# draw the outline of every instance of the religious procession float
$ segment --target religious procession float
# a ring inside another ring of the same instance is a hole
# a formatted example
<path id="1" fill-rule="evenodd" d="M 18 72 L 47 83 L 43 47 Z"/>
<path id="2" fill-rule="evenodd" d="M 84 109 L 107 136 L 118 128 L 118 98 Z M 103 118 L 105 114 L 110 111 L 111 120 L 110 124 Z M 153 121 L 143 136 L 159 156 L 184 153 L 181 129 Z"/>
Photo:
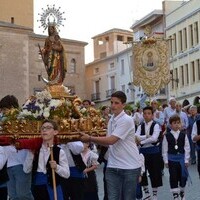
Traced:
<path id="1" fill-rule="evenodd" d="M 77 96 L 71 95 L 69 89 L 63 85 L 63 83 L 67 69 L 64 48 L 57 31 L 57 27 L 60 23 L 60 15 L 57 19 L 54 8 L 51 13 L 49 9 L 47 14 L 42 15 L 42 22 L 48 29 L 48 36 L 45 40 L 44 48 L 39 48 L 39 52 L 42 58 L 48 77 L 48 79 L 41 77 L 46 84 L 45 89 L 28 98 L 20 109 L 13 108 L 7 111 L 2 120 L 0 141 L 4 137 L 16 139 L 27 138 L 40 138 L 40 129 L 42 122 L 46 119 L 51 119 L 57 122 L 60 128 L 57 138 L 60 143 L 77 140 L 79 140 L 80 132 L 87 133 L 91 135 L 100 136 L 105 135 L 105 128 L 104 120 L 101 116 L 99 111 L 92 107 L 85 109 L 87 108 L 82 107 L 82 100 Z M 52 16 L 53 16 L 53 20 L 51 21 Z"/>
<path id="2" fill-rule="evenodd" d="M 0 139 L 4 136 L 16 139 L 27 138 L 36 138 L 40 137 L 40 127 L 43 120 L 48 119 L 56 120 L 60 128 L 58 138 L 61 143 L 65 142 L 79 140 L 80 132 L 84 132 L 90 134 L 90 135 L 101 136 L 105 135 L 105 121 L 101 116 L 99 111 L 91 107 L 87 109 L 83 107 L 81 99 L 77 96 L 71 95 L 69 90 L 63 84 L 67 68 L 64 50 L 61 40 L 57 31 L 57 29 L 63 19 L 61 13 L 56 14 L 58 10 L 53 7 L 46 10 L 48 11 L 41 15 L 41 23 L 44 29 L 48 29 L 48 36 L 45 40 L 44 48 L 39 48 L 39 52 L 43 61 L 48 76 L 48 80 L 41 76 L 42 80 L 46 83 L 45 89 L 35 95 L 29 97 L 22 107 L 21 109 L 12 109 L 7 112 L 3 121 Z M 144 93 L 151 97 L 155 96 L 159 89 L 160 89 L 169 83 L 170 79 L 168 41 L 162 38 L 157 38 L 152 35 L 151 29 L 148 25 L 145 29 L 145 33 L 146 37 L 137 42 L 133 42 L 133 84 L 136 86 L 142 86 Z"/>

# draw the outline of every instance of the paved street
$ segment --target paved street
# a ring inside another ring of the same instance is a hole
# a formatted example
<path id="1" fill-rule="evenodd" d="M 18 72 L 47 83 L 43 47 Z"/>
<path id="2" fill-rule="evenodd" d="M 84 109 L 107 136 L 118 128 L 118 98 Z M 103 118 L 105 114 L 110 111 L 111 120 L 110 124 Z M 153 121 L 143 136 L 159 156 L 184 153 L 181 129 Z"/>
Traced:
<path id="1" fill-rule="evenodd" d="M 196 165 L 192 165 L 189 167 L 189 171 L 192 181 L 192 185 L 188 183 L 186 187 L 186 200 L 200 200 L 200 180 L 197 172 Z M 169 179 L 168 171 L 166 168 L 165 171 L 163 178 L 163 187 L 159 188 L 158 196 L 158 200 L 170 200 L 172 199 L 172 195 L 170 191 L 168 177 Z M 99 199 L 102 200 L 103 200 L 103 175 L 102 168 L 103 170 L 103 165 L 102 165 L 96 170 L 99 187 Z"/>

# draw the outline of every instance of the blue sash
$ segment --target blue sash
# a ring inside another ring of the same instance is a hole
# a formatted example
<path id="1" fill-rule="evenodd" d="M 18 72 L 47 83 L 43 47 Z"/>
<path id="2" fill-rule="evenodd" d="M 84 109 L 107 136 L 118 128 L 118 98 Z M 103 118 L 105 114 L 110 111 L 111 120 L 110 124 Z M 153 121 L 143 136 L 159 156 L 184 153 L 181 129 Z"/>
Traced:
<path id="1" fill-rule="evenodd" d="M 160 150 L 159 146 L 151 146 L 153 147 L 148 147 L 140 148 L 139 151 L 140 153 L 145 154 L 156 154 L 160 152 Z"/>
<path id="2" fill-rule="evenodd" d="M 168 154 L 168 160 L 170 161 L 179 162 L 181 166 L 182 177 L 188 178 L 189 174 L 187 168 L 185 166 L 184 158 L 184 154 L 175 154 L 177 155 L 172 154 Z"/>
<path id="3" fill-rule="evenodd" d="M 85 174 L 84 176 L 83 172 L 81 172 L 78 168 L 74 166 L 75 167 L 70 167 L 70 177 L 81 178 L 85 178 Z"/>
<path id="4" fill-rule="evenodd" d="M 54 194 L 53 189 L 47 182 L 47 174 L 45 174 L 41 172 L 37 172 L 35 178 L 34 186 L 35 185 L 46 185 L 50 200 L 54 200 Z M 57 199 L 60 200 L 64 200 L 63 195 L 62 189 L 60 185 L 59 184 L 56 188 L 57 192 Z"/>

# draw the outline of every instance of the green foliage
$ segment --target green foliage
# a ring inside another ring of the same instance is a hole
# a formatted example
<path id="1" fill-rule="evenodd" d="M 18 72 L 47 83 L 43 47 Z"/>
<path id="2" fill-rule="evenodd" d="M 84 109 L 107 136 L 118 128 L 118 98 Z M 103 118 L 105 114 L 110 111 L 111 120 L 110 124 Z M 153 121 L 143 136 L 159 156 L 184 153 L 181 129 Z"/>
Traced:
<path id="1" fill-rule="evenodd" d="M 133 109 L 133 108 L 130 104 L 126 104 L 125 108 L 123 109 L 126 110 L 132 111 Z"/>

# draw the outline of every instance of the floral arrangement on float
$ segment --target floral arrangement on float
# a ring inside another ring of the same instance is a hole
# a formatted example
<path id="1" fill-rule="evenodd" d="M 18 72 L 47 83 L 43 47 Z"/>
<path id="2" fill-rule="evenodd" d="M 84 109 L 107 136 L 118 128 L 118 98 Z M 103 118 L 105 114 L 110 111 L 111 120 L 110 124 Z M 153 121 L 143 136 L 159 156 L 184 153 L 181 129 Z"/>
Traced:
<path id="1" fill-rule="evenodd" d="M 36 95 L 29 98 L 22 107 L 22 111 L 19 114 L 19 118 L 24 118 L 28 119 L 33 120 L 52 119 L 56 116 L 60 117 L 61 118 L 67 117 L 69 116 L 70 108 L 72 107 L 72 103 L 68 100 L 64 98 L 62 99 L 53 99 L 50 93 L 46 90 L 44 90 L 44 91 L 36 93 Z"/>
<path id="2" fill-rule="evenodd" d="M 79 133 L 83 131 L 95 135 L 105 135 L 104 124 L 104 120 L 101 116 L 99 111 L 93 108 L 87 109 L 81 106 L 82 102 L 81 99 L 76 96 L 72 97 L 72 96 L 60 98 L 59 99 L 53 98 L 51 94 L 48 90 L 43 90 L 45 91 L 37 92 L 35 96 L 30 96 L 23 105 L 20 109 L 10 109 L 5 115 L 3 119 L 3 127 L 2 131 L 3 135 L 14 134 L 14 138 L 33 138 L 40 137 L 40 128 L 42 121 L 46 119 L 50 119 L 55 120 L 58 124 L 60 128 L 59 135 L 58 134 L 59 141 L 77 140 L 79 136 Z"/>

